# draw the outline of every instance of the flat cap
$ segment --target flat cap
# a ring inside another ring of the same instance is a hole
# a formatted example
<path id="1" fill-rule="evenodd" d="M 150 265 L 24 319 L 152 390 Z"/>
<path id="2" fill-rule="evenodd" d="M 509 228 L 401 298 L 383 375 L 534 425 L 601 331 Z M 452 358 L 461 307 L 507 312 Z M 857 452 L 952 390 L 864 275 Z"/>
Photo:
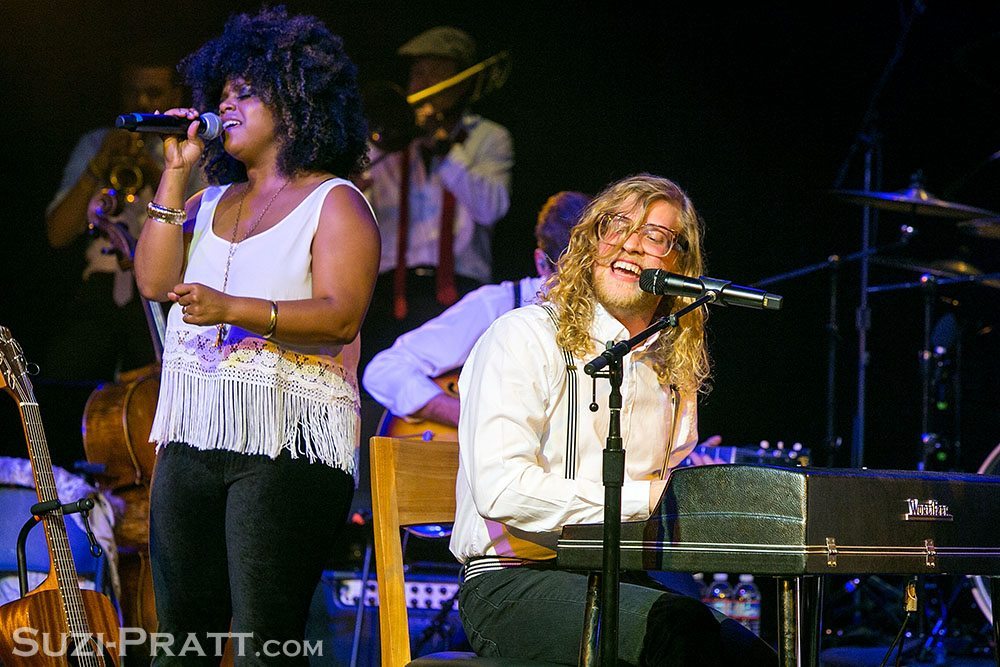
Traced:
<path id="1" fill-rule="evenodd" d="M 406 57 L 414 57 L 435 56 L 453 59 L 463 68 L 471 66 L 475 61 L 475 40 L 465 32 L 457 28 L 446 26 L 439 26 L 427 30 L 403 44 L 397 51 L 398 55 Z"/>

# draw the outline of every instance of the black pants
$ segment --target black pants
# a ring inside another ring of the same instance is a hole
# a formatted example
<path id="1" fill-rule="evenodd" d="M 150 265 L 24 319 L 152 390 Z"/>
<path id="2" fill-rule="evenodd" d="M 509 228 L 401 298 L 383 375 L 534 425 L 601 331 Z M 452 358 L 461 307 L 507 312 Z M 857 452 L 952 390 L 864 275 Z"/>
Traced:
<path id="1" fill-rule="evenodd" d="M 587 579 L 586 575 L 555 570 L 513 568 L 479 575 L 462 585 L 459 597 L 460 616 L 471 645 L 479 655 L 541 661 L 569 665 L 577 664 L 582 635 Z M 619 616 L 619 664 L 656 667 L 777 666 L 777 655 L 770 647 L 735 621 L 721 617 L 697 600 L 656 586 L 655 582 L 642 575 L 622 577 Z"/>
<path id="2" fill-rule="evenodd" d="M 442 313 L 447 308 L 436 300 L 435 268 L 428 267 L 419 269 L 410 269 L 407 274 L 406 290 L 408 313 L 404 319 L 398 321 L 393 314 L 393 280 L 394 272 L 390 271 L 380 274 L 377 280 L 369 310 L 366 316 L 361 335 L 361 362 L 359 366 L 359 375 L 373 355 L 391 346 L 397 337 L 411 330 Z M 456 275 L 455 285 L 460 297 L 482 285 L 474 279 Z"/>
<path id="3" fill-rule="evenodd" d="M 159 633 L 172 636 L 171 653 L 159 650 L 153 665 L 219 665 L 215 639 L 206 634 L 227 632 L 244 633 L 242 656 L 234 639 L 235 665 L 308 664 L 302 645 L 310 602 L 336 538 L 345 521 L 354 486 L 351 475 L 321 463 L 310 463 L 304 458 L 292 459 L 286 451 L 276 459 L 224 451 L 200 451 L 184 444 L 172 443 L 159 452 L 152 488 L 150 514 L 152 568 Z M 176 656 L 191 632 L 206 656 L 193 649 Z M 333 647 L 323 647 L 323 655 L 329 654 Z"/>

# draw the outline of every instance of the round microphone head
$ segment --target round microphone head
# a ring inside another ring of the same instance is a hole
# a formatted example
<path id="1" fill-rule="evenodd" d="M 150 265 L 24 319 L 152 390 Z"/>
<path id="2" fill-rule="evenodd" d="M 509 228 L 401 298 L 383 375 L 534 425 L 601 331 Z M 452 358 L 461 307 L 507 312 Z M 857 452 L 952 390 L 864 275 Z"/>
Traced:
<path id="1" fill-rule="evenodd" d="M 209 112 L 200 115 L 198 119 L 201 123 L 198 133 L 201 138 L 206 141 L 210 141 L 218 137 L 222 131 L 222 119 L 216 114 Z"/>
<path id="2" fill-rule="evenodd" d="M 115 121 L 115 126 L 118 129 L 133 130 L 137 127 L 137 122 L 141 119 L 140 115 L 136 113 L 126 113 L 118 116 Z"/>
<path id="3" fill-rule="evenodd" d="M 652 293 L 656 293 L 657 282 L 659 274 L 659 269 L 646 269 L 641 271 L 639 285 L 640 289 L 646 292 Z"/>

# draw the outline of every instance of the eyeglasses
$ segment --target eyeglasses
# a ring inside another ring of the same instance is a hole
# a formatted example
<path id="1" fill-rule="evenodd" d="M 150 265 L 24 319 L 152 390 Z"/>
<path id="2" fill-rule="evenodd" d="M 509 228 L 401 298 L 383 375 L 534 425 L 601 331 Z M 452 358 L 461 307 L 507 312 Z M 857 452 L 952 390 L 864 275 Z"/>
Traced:
<path id="1" fill-rule="evenodd" d="M 645 253 L 657 257 L 664 257 L 676 248 L 681 252 L 686 252 L 688 248 L 687 241 L 677 232 L 662 226 L 649 223 L 638 225 L 628 217 L 618 213 L 604 213 L 599 216 L 596 229 L 598 238 L 602 241 L 611 245 L 621 246 L 633 233 L 637 233 Z"/>

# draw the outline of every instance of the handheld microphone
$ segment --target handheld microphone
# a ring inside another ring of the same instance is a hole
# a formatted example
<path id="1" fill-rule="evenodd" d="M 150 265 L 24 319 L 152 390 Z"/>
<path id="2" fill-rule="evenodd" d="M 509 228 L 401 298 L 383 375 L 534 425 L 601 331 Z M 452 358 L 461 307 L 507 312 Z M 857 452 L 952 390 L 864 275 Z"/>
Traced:
<path id="1" fill-rule="evenodd" d="M 702 276 L 698 278 L 694 278 L 657 269 L 646 269 L 641 272 L 639 285 L 642 290 L 660 296 L 666 295 L 698 298 L 708 293 L 715 293 L 714 302 L 723 305 L 730 305 L 769 310 L 780 310 L 784 297 L 757 289 L 733 284 L 729 281 Z"/>
<path id="2" fill-rule="evenodd" d="M 188 128 L 192 122 L 200 121 L 200 125 L 197 131 L 198 136 L 207 142 L 218 137 L 222 131 L 222 122 L 219 116 L 211 112 L 202 114 L 194 121 L 189 119 L 160 114 L 129 113 L 120 115 L 116 118 L 115 127 L 134 132 L 143 132 L 163 134 L 186 135 Z"/>

